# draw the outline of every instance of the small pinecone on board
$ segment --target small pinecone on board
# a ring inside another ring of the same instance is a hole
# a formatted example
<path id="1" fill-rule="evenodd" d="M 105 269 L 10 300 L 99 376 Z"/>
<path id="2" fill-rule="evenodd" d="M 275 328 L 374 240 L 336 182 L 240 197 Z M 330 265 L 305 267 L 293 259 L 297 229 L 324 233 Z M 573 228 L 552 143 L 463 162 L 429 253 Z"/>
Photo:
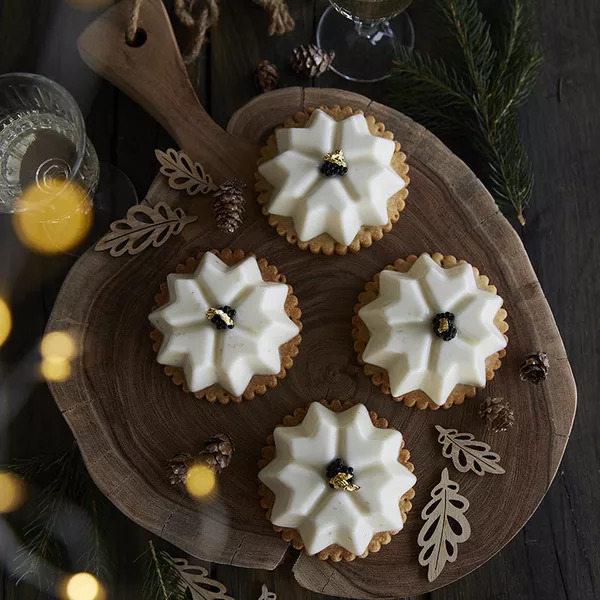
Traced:
<path id="1" fill-rule="evenodd" d="M 205 465 L 209 468 L 217 475 L 230 464 L 234 448 L 233 442 L 230 436 L 226 434 L 218 434 L 206 440 L 203 444 L 203 449 L 198 455 L 194 456 L 188 453 L 184 453 L 180 454 L 169 461 L 169 479 L 171 484 L 185 484 L 189 471 L 194 465 L 199 464 Z"/>
<path id="2" fill-rule="evenodd" d="M 234 446 L 231 437 L 227 434 L 222 433 L 214 436 L 205 441 L 203 445 L 203 449 L 200 453 L 198 458 L 218 475 L 219 473 L 230 464 L 234 450 Z"/>
<path id="3" fill-rule="evenodd" d="M 294 72 L 311 77 L 318 77 L 328 70 L 335 57 L 335 51 L 327 51 L 313 44 L 301 45 L 293 49 L 292 56 L 290 60 L 291 66 Z"/>
<path id="4" fill-rule="evenodd" d="M 543 352 L 539 352 L 527 356 L 520 367 L 520 379 L 523 381 L 528 381 L 537 384 L 546 378 L 550 366 L 547 354 Z"/>
<path id="5" fill-rule="evenodd" d="M 168 473 L 170 482 L 172 485 L 181 484 L 185 484 L 189 470 L 195 463 L 196 461 L 192 455 L 188 453 L 182 453 L 170 460 L 168 464 Z"/>
<path id="6" fill-rule="evenodd" d="M 277 88 L 279 84 L 279 72 L 276 66 L 267 60 L 262 60 L 257 64 L 255 72 L 255 82 L 257 87 L 264 92 L 273 90 Z"/>
<path id="7" fill-rule="evenodd" d="M 237 179 L 233 179 L 222 183 L 214 194 L 214 214 L 218 229 L 228 233 L 234 233 L 242 223 L 245 206 L 245 200 L 243 190 L 246 184 Z"/>
<path id="8" fill-rule="evenodd" d="M 492 398 L 488 397 L 481 403 L 479 411 L 480 417 L 486 420 L 487 425 L 495 432 L 502 432 L 513 426 L 515 418 L 510 403 L 502 398 Z"/>

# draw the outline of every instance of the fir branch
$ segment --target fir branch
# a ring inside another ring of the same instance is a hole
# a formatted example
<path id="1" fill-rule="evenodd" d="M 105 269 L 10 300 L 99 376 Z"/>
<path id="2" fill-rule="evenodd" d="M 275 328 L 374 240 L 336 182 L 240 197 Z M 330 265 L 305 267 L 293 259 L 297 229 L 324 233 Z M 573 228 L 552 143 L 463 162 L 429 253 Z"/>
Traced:
<path id="1" fill-rule="evenodd" d="M 25 542 L 15 559 L 25 567 L 21 572 L 19 581 L 30 576 L 38 576 L 44 562 L 56 565 L 63 563 L 64 549 L 56 534 L 59 519 L 77 508 L 82 510 L 90 524 L 90 535 L 84 536 L 89 548 L 81 558 L 81 563 L 78 567 L 95 575 L 108 586 L 111 572 L 108 548 L 99 520 L 98 510 L 104 500 L 99 497 L 82 460 L 76 442 L 68 450 L 56 456 L 43 456 L 14 461 L 9 468 L 19 474 L 24 480 L 35 484 L 38 479 L 48 474 L 52 476 L 51 481 L 42 489 L 34 517 L 26 527 L 24 531 Z"/>
<path id="2" fill-rule="evenodd" d="M 443 61 L 434 59 L 425 54 L 415 50 L 411 51 L 404 47 L 400 50 L 398 59 L 394 63 L 394 79 L 400 81 L 393 92 L 393 101 L 402 106 L 404 111 L 426 127 L 432 128 L 437 127 L 439 133 L 447 134 L 459 132 L 464 124 L 463 112 L 470 109 L 469 93 L 454 70 L 447 67 Z M 436 97 L 436 102 L 422 102 L 423 97 Z"/>
<path id="3" fill-rule="evenodd" d="M 92 537 L 88 551 L 83 558 L 84 570 L 95 575 L 100 580 L 104 583 L 105 587 L 110 588 L 113 581 L 113 562 L 110 554 L 109 547 L 102 524 L 101 511 L 104 503 L 104 499 L 99 503 L 97 499 L 93 498 L 89 504 L 87 512 L 90 519 L 92 533 Z"/>
<path id="4" fill-rule="evenodd" d="M 157 551 L 152 541 L 149 541 L 151 560 L 148 577 L 146 579 L 144 587 L 144 598 L 147 600 L 189 600 L 188 587 L 172 560 L 169 554 L 161 549 Z"/>
<path id="5" fill-rule="evenodd" d="M 510 0 L 508 3 L 507 26 L 501 36 L 499 43 L 501 60 L 494 75 L 494 87 L 491 94 L 496 106 L 494 111 L 496 123 L 500 121 L 510 110 L 518 108 L 528 97 L 535 83 L 536 78 L 543 61 L 543 53 L 539 46 L 531 43 L 530 36 L 532 17 L 532 11 L 531 0 Z"/>
<path id="6" fill-rule="evenodd" d="M 497 54 L 493 46 L 489 27 L 478 8 L 477 0 L 438 0 L 438 4 L 444 15 L 452 27 L 452 31 L 461 49 L 467 74 L 473 86 L 473 93 L 478 102 L 483 106 L 487 101 L 491 76 Z"/>
<path id="7" fill-rule="evenodd" d="M 506 215 L 514 211 L 520 223 L 525 224 L 523 212 L 531 198 L 533 186 L 530 164 L 519 135 L 516 110 L 530 95 L 543 59 L 541 49 L 531 42 L 531 0 L 509 0 L 504 26 L 493 33 L 478 8 L 477 0 L 438 0 L 437 8 L 451 26 L 453 37 L 459 49 L 458 55 L 445 52 L 447 60 L 435 59 L 423 53 L 402 51 L 394 67 L 392 80 L 393 86 L 389 96 L 390 103 L 439 135 L 459 136 L 477 150 L 481 159 L 475 168 L 481 178 L 489 187 L 498 205 Z"/>
<path id="8" fill-rule="evenodd" d="M 24 479 L 30 481 L 37 475 L 51 470 L 55 467 L 59 466 L 58 472 L 44 489 L 34 517 L 25 530 L 26 545 L 22 547 L 17 555 L 16 560 L 30 566 L 22 573 L 17 583 L 30 576 L 39 574 L 40 567 L 43 562 L 57 564 L 61 562 L 62 550 L 60 544 L 53 535 L 59 515 L 63 512 L 68 501 L 67 493 L 73 468 L 73 461 L 75 454 L 72 449 L 46 462 L 42 459 L 31 459 L 21 462 L 22 470 L 18 462 L 13 465 L 15 472 L 21 474 Z"/>
<path id="9" fill-rule="evenodd" d="M 484 181 L 493 190 L 496 202 L 505 213 L 512 208 L 515 212 L 520 225 L 525 225 L 523 210 L 530 200 L 533 189 L 533 177 L 531 173 L 530 164 L 519 134 L 517 116 L 512 112 L 493 133 L 482 126 L 481 135 L 476 144 L 487 164 L 488 169 Z"/>

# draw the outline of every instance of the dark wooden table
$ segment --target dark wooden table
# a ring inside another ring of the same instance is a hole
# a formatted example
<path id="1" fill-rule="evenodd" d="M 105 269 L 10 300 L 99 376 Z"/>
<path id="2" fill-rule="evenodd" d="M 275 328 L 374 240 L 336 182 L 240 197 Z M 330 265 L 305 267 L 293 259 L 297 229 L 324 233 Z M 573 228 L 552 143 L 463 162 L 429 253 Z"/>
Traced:
<path id="1" fill-rule="evenodd" d="M 526 227 L 519 231 L 555 316 L 568 351 L 579 390 L 579 405 L 573 433 L 557 476 L 540 508 L 513 541 L 497 556 L 471 575 L 428 596 L 436 600 L 539 599 L 600 599 L 600 561 L 596 547 L 600 539 L 600 403 L 598 399 L 600 346 L 597 303 L 600 298 L 600 201 L 600 170 L 597 166 L 600 135 L 600 8 L 595 0 L 556 0 L 538 4 L 537 31 L 548 57 L 532 98 L 522 112 L 522 128 L 535 170 L 536 188 Z M 157 171 L 153 148 L 168 148 L 171 142 L 166 133 L 134 103 L 83 65 L 76 51 L 76 36 L 99 12 L 74 9 L 74 5 L 98 5 L 98 0 L 0 0 L 0 72 L 27 71 L 42 73 L 69 88 L 80 104 L 87 120 L 88 133 L 102 162 L 112 164 L 128 176 L 141 199 Z M 74 260 L 72 256 L 43 257 L 29 253 L 15 238 L 9 219 L 2 215 L 0 222 L 0 296 L 10 300 L 14 318 L 14 331 L 0 353 L 0 462 L 45 453 L 58 454 L 72 443 L 72 437 L 46 387 L 37 374 L 37 346 L 60 284 Z M 221 20 L 211 35 L 211 42 L 190 71 L 204 107 L 224 126 L 233 112 L 257 93 L 251 80 L 254 64 L 266 57 L 282 67 L 282 85 L 313 85 L 348 88 L 381 101 L 385 89 L 380 85 L 352 85 L 331 73 L 314 82 L 296 77 L 285 66 L 292 47 L 312 40 L 315 26 L 327 0 L 289 0 L 297 24 L 294 32 L 283 37 L 266 37 L 267 15 L 249 0 L 221 0 Z M 141 600 L 145 560 L 138 557 L 147 550 L 149 535 L 112 508 L 105 526 L 113 550 L 115 583 L 110 599 Z M 324 597 L 304 591 L 293 581 L 292 556 L 274 572 L 257 571 L 207 564 L 212 576 L 226 584 L 231 596 L 240 600 L 257 599 L 263 582 L 283 600 L 316 600 Z M 99 235 L 110 221 L 123 215 L 131 198 L 122 184 L 112 195 L 105 195 L 94 234 Z M 16 587 L 8 574 L 10 563 L 2 568 L 0 598 L 24 600 L 50 598 L 27 584 Z M 430 3 L 422 0 L 411 7 L 420 46 L 427 49 L 435 44 L 429 25 Z"/>

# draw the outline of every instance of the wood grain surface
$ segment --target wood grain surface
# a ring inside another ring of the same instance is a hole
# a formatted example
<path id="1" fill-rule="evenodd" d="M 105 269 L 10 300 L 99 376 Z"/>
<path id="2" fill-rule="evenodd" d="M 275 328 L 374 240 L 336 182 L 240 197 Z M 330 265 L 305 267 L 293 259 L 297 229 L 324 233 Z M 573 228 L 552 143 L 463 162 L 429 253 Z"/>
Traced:
<path id="1" fill-rule="evenodd" d="M 515 539 L 489 562 L 458 582 L 422 596 L 418 600 L 557 599 L 596 599 L 600 594 L 600 564 L 595 558 L 600 522 L 595 516 L 600 485 L 599 444 L 600 405 L 595 401 L 599 384 L 600 335 L 590 322 L 600 290 L 600 277 L 597 270 L 600 172 L 596 169 L 595 141 L 600 133 L 600 114 L 595 108 L 600 98 L 600 48 L 597 42 L 600 13 L 592 0 L 561 1 L 541 5 L 535 22 L 539 38 L 546 51 L 546 61 L 538 87 L 522 114 L 523 135 L 531 152 L 536 176 L 536 191 L 525 229 L 518 229 L 560 327 L 578 383 L 580 400 L 575 426 L 561 469 L 542 505 Z M 72 0 L 5 0 L 0 7 L 0 72 L 25 70 L 39 72 L 62 83 L 75 95 L 86 116 L 88 133 L 102 159 L 125 172 L 142 198 L 157 170 L 153 149 L 175 145 L 157 123 L 128 98 L 90 72 L 77 56 L 76 40 L 84 26 L 99 14 L 76 9 L 85 3 Z M 0 218 L 0 294 L 10 299 L 15 323 L 14 333 L 0 352 L 3 407 L 0 449 L 3 459 L 55 453 L 70 445 L 72 437 L 43 384 L 38 384 L 36 347 L 62 279 L 74 260 L 71 256 L 43 257 L 33 255 L 18 244 L 8 219 Z M 375 99 L 383 98 L 386 84 L 356 85 L 328 73 L 313 83 L 296 76 L 285 67 L 291 48 L 312 39 L 315 24 L 328 1 L 288 0 L 297 23 L 295 32 L 277 39 L 265 37 L 267 18 L 258 6 L 241 1 L 221 3 L 221 19 L 198 63 L 191 70 L 194 88 L 210 114 L 224 127 L 234 111 L 257 94 L 252 82 L 253 64 L 266 57 L 281 67 L 283 85 L 318 85 L 356 89 Z M 104 524 L 113 558 L 115 575 L 110 597 L 120 600 L 143 598 L 140 590 L 145 574 L 145 559 L 139 558 L 147 547 L 148 534 L 109 506 Z M 249 570 L 204 562 L 212 576 L 226 583 L 232 598 L 258 598 L 263 581 L 284 600 L 323 600 L 325 596 L 307 591 L 294 583 L 292 569 L 295 557 L 290 554 L 276 571 Z M 112 193 L 100 198 L 91 245 L 113 220 L 123 216 L 131 201 L 126 181 L 118 180 Z M 417 47 L 435 50 L 440 31 L 431 21 L 428 3 L 417 2 L 409 9 L 417 30 Z M 46 600 L 54 596 L 22 583 L 18 588 L 9 577 L 10 563 L 0 576 L 0 596 L 9 600 Z M 489 0 L 481 2 L 492 16 L 502 6 Z M 460 140 L 447 140 L 460 152 Z M 23 519 L 13 525 L 19 535 Z"/>
<path id="2" fill-rule="evenodd" d="M 479 566 L 512 538 L 539 504 L 556 471 L 569 434 L 575 409 L 575 386 L 560 336 L 521 242 L 475 175 L 433 135 L 401 114 L 362 96 L 340 90 L 289 88 L 261 96 L 237 112 L 229 127 L 230 134 L 260 145 L 285 116 L 311 106 L 346 106 L 375 115 L 400 142 L 411 168 L 410 198 L 400 220 L 382 240 L 352 256 L 315 256 L 291 246 L 274 234 L 251 196 L 244 226 L 232 237 L 220 233 L 202 209 L 211 201 L 174 192 L 162 177 L 157 178 L 145 202 L 170 202 L 201 218 L 158 249 L 118 259 L 89 250 L 72 268 L 56 301 L 47 330 L 72 329 L 82 350 L 67 383 L 52 383 L 49 387 L 74 433 L 95 483 L 128 517 L 199 558 L 238 566 L 274 569 L 288 548 L 261 516 L 256 497 L 256 461 L 265 438 L 282 417 L 308 401 L 324 398 L 360 401 L 386 417 L 403 435 L 413 454 L 419 479 L 414 504 L 418 515 L 444 464 L 436 439 L 435 423 L 469 430 L 486 440 L 483 423 L 477 416 L 478 398 L 447 411 L 418 411 L 395 405 L 358 370 L 350 336 L 352 309 L 367 279 L 400 256 L 434 250 L 466 259 L 490 277 L 504 299 L 511 326 L 510 345 L 505 365 L 489 386 L 495 396 L 520 397 L 518 426 L 495 441 L 496 450 L 503 456 L 507 477 L 475 481 L 467 475 L 456 478 L 472 504 L 468 515 L 474 534 L 457 562 L 449 566 L 432 585 L 416 560 L 416 537 L 422 523 L 411 514 L 404 531 L 380 552 L 356 562 L 335 564 L 301 553 L 294 567 L 295 578 L 308 589 L 344 597 L 383 598 L 422 593 L 450 582 Z M 226 246 L 251 251 L 277 265 L 293 286 L 305 318 L 300 352 L 287 376 L 263 397 L 237 406 L 220 407 L 197 401 L 166 379 L 149 346 L 147 319 L 155 291 L 177 264 L 200 252 Z M 226 431 L 236 441 L 236 460 L 219 479 L 218 492 L 199 504 L 170 486 L 163 472 L 168 459 L 180 452 L 192 452 L 215 431 Z M 523 358 L 543 341 L 554 369 L 544 385 L 535 387 L 518 381 L 518 366 Z M 161 117 L 177 140 L 179 112 Z M 224 151 L 218 137 L 209 143 L 216 157 Z M 256 153 L 247 153 L 236 160 L 254 161 Z M 402 581 L 394 577 L 394 566 L 404 571 Z M 237 145 L 229 143 L 228 149 L 233 157 Z"/>

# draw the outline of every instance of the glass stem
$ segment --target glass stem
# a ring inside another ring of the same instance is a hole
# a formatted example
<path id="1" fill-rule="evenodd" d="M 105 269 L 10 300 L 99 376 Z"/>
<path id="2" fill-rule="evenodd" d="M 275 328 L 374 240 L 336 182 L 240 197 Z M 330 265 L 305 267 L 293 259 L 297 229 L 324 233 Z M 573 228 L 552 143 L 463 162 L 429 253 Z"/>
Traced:
<path id="1" fill-rule="evenodd" d="M 369 40 L 372 45 L 376 45 L 384 36 L 388 36 L 392 37 L 393 35 L 387 20 L 369 21 L 365 21 L 355 20 L 355 30 L 358 35 Z"/>

